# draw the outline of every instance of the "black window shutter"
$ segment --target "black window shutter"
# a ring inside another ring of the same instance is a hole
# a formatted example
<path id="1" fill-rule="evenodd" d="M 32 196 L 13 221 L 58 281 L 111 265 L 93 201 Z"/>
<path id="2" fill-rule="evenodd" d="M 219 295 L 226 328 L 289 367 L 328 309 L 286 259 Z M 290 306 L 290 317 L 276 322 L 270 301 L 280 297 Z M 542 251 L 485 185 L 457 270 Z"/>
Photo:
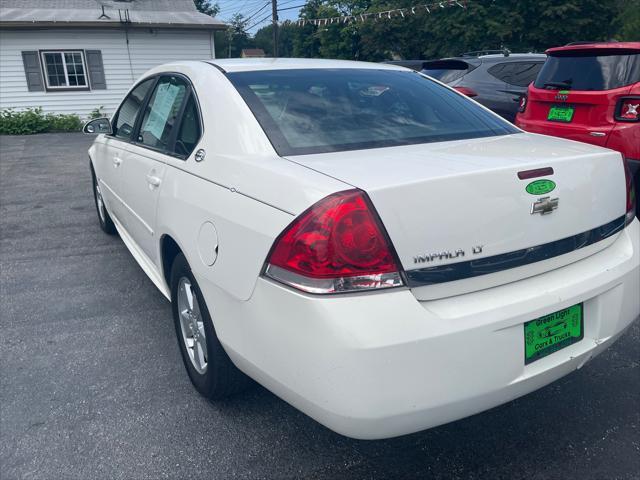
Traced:
<path id="1" fill-rule="evenodd" d="M 89 76 L 90 79 L 91 89 L 95 90 L 107 88 L 101 51 L 99 50 L 86 50 L 86 59 Z"/>
<path id="2" fill-rule="evenodd" d="M 38 51 L 23 51 L 22 56 L 28 91 L 45 91 L 43 80 Z"/>

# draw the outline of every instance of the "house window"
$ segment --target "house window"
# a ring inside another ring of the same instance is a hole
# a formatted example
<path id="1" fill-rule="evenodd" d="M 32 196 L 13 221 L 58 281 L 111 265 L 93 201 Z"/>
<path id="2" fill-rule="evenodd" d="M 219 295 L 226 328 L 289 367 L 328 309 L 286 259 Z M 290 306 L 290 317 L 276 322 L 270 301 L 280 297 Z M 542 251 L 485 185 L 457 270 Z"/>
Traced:
<path id="1" fill-rule="evenodd" d="M 84 56 L 82 51 L 42 51 L 41 53 L 47 89 L 88 89 L 88 84 Z"/>

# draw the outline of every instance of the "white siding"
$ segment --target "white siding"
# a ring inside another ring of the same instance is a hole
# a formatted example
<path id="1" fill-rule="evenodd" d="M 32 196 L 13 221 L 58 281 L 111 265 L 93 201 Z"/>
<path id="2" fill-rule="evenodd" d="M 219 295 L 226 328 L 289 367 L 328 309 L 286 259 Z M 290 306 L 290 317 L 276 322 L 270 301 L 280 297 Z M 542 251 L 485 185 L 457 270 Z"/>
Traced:
<path id="1" fill-rule="evenodd" d="M 0 30 L 0 109 L 8 108 L 23 109 L 29 107 L 42 107 L 45 112 L 64 113 L 75 113 L 85 117 L 96 107 L 103 106 L 106 113 L 111 114 L 133 82 L 148 69 L 160 64 L 176 60 L 200 60 L 213 58 L 213 32 L 203 30 L 129 29 L 129 57 L 124 29 L 103 29 L 83 30 L 61 29 L 36 29 L 31 30 Z M 40 92 L 28 92 L 21 52 L 42 49 L 82 49 L 101 50 L 103 59 L 107 89 L 94 91 Z"/>

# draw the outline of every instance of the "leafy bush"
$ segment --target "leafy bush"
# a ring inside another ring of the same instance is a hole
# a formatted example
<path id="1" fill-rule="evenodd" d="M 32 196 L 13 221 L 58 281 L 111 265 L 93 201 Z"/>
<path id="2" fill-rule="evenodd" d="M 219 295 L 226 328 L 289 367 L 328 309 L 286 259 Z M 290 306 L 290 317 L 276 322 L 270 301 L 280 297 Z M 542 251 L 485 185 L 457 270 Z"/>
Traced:
<path id="1" fill-rule="evenodd" d="M 79 116 L 74 114 L 45 114 L 45 119 L 49 126 L 48 131 L 61 132 L 81 131 L 83 123 Z"/>
<path id="2" fill-rule="evenodd" d="M 47 130 L 48 125 L 41 108 L 31 108 L 23 111 L 16 112 L 11 109 L 0 111 L 0 134 L 31 134 L 43 132 Z"/>
<path id="3" fill-rule="evenodd" d="M 103 106 L 99 106 L 95 108 L 90 112 L 89 117 L 90 120 L 104 117 L 106 116 L 104 112 L 101 110 L 105 107 Z"/>
<path id="4" fill-rule="evenodd" d="M 20 135 L 41 133 L 46 132 L 59 132 L 80 131 L 82 127 L 83 123 L 79 116 L 74 114 L 43 114 L 42 108 L 38 107 L 15 112 L 13 109 L 7 109 L 0 111 L 0 134 Z"/>

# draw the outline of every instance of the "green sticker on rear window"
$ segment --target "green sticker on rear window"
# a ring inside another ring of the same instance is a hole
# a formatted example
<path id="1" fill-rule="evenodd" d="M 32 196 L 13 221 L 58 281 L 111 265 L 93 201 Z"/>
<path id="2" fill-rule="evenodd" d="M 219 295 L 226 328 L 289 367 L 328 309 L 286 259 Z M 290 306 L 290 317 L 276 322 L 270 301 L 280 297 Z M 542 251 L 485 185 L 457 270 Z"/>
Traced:
<path id="1" fill-rule="evenodd" d="M 529 194 L 536 195 L 540 195 L 548 193 L 554 190 L 556 186 L 555 182 L 551 180 L 545 179 L 540 179 L 542 180 L 537 180 L 530 183 L 526 186 L 526 190 Z"/>

